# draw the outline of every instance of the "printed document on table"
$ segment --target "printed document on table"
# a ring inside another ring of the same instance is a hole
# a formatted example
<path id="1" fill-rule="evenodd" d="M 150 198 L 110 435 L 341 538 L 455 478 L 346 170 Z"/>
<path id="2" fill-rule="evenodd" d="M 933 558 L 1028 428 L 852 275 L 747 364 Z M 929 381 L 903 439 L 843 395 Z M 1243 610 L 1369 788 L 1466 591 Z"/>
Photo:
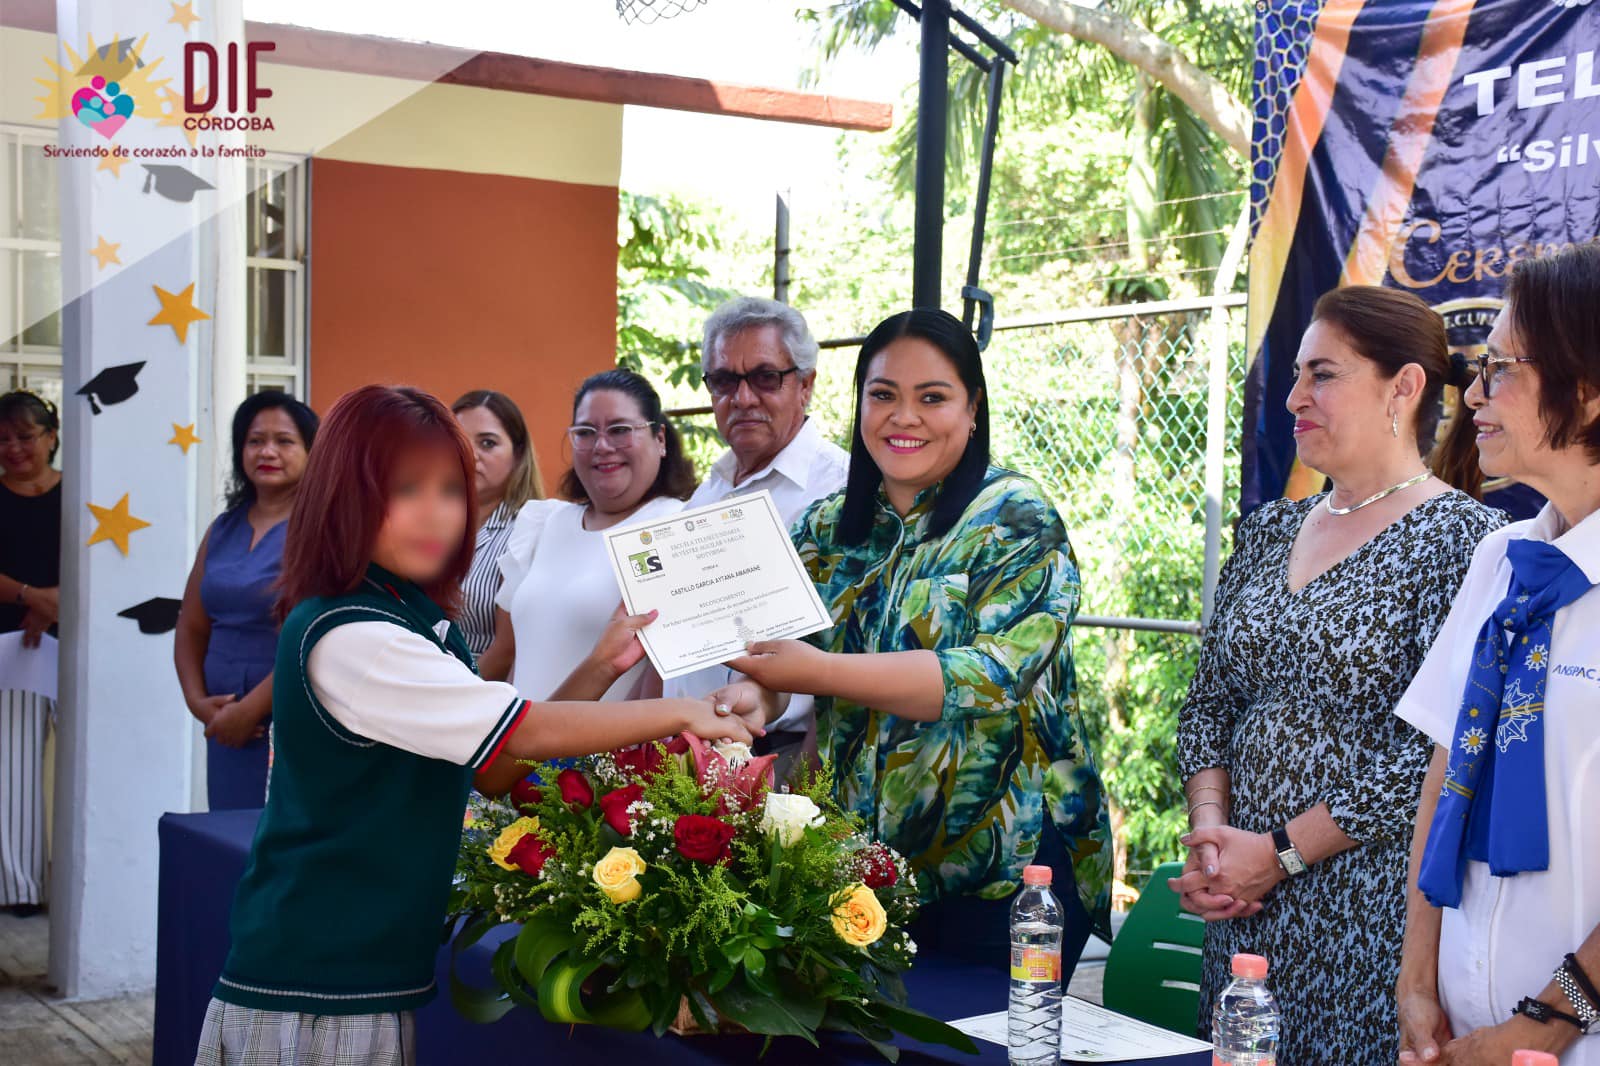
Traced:
<path id="1" fill-rule="evenodd" d="M 1213 1050 L 1211 1045 L 1125 1016 L 1075 997 L 1067 996 L 1063 998 L 1063 1021 L 1062 1060 L 1066 1062 L 1111 1063 L 1122 1061 L 1184 1056 Z M 1005 1046 L 1008 1042 L 1008 1019 L 1006 1010 L 951 1022 L 952 1026 L 975 1038 Z"/>

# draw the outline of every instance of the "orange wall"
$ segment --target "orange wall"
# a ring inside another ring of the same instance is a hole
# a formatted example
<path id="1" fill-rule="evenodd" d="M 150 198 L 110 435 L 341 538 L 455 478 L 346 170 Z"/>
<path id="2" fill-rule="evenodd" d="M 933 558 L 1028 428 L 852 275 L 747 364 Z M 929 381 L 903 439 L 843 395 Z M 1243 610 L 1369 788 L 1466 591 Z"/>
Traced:
<path id="1" fill-rule="evenodd" d="M 496 175 L 352 163 L 318 158 L 311 165 L 309 356 L 312 406 L 324 413 L 343 392 L 368 383 L 409 384 L 431 391 L 448 404 L 470 388 L 494 388 L 509 394 L 525 414 L 549 489 L 564 468 L 561 445 L 574 389 L 584 377 L 615 364 L 617 189 Z"/>

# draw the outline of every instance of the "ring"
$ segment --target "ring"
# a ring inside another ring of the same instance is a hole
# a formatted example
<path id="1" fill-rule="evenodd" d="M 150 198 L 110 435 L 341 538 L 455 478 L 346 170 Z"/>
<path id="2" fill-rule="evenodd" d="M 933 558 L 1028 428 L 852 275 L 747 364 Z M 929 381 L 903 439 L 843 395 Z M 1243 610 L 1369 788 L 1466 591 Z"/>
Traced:
<path id="1" fill-rule="evenodd" d="M 732 712 L 732 708 L 729 704 L 720 702 L 714 705 L 714 711 L 719 716 L 731 716 Z"/>

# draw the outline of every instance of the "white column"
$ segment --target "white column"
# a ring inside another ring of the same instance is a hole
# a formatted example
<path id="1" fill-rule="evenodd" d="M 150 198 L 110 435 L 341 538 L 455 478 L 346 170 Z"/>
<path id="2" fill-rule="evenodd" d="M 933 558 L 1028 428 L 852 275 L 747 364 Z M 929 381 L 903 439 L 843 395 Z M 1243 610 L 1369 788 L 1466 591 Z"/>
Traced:
<path id="1" fill-rule="evenodd" d="M 51 905 L 50 980 L 70 998 L 95 998 L 154 985 L 158 818 L 190 807 L 193 724 L 183 705 L 172 663 L 172 633 L 149 635 L 117 612 L 155 597 L 179 598 L 212 497 L 211 450 L 225 447 L 210 412 L 217 380 L 237 381 L 243 372 L 215 360 L 234 358 L 243 341 L 218 342 L 219 330 L 240 330 L 243 261 L 237 236 L 218 227 L 224 196 L 242 196 L 242 162 L 189 153 L 217 144 L 216 134 L 200 133 L 193 145 L 181 124 L 162 125 L 163 88 L 179 98 L 185 93 L 183 44 L 242 29 L 238 0 L 189 5 L 201 18 L 187 24 L 167 0 L 62 0 L 57 6 L 62 148 L 122 148 L 132 157 L 115 172 L 92 158 L 59 158 L 64 312 L 64 487 L 61 700 Z M 114 41 L 138 45 L 138 64 L 123 64 L 121 94 L 134 96 L 135 112 L 109 137 L 74 117 L 67 102 L 81 85 L 91 35 L 96 46 L 114 45 L 101 67 L 127 55 Z M 107 368 L 141 361 L 136 394 L 116 402 L 101 396 L 97 416 L 77 390 Z M 148 171 L 145 165 L 184 168 L 207 184 L 186 202 L 163 195 L 181 175 Z M 193 428 L 205 444 L 184 449 L 174 442 L 174 425 Z M 117 246 L 118 263 L 104 265 L 88 252 L 102 243 Z M 181 155 L 154 157 L 141 153 L 153 149 L 178 149 Z M 148 525 L 119 524 L 120 509 Z M 190 320 L 190 306 L 213 317 Z M 109 519 L 89 507 L 117 509 Z"/>

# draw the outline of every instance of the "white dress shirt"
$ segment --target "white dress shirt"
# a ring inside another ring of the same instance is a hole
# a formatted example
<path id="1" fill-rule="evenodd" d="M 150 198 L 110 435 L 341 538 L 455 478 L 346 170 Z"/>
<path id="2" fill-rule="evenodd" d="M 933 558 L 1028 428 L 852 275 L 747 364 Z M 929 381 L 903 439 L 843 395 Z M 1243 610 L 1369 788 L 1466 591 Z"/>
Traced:
<path id="1" fill-rule="evenodd" d="M 707 477 L 687 503 L 688 510 L 767 490 L 784 522 L 791 527 L 810 504 L 843 488 L 849 468 L 849 454 L 823 437 L 809 418 L 790 442 L 768 465 L 734 485 L 737 460 L 731 449 L 715 460 Z M 700 698 L 730 682 L 732 673 L 719 665 L 664 682 L 664 696 Z M 768 728 L 772 730 L 805 730 L 813 717 L 813 699 L 809 696 L 794 696 L 783 716 Z"/>
<path id="2" fill-rule="evenodd" d="M 516 645 L 510 682 L 529 699 L 546 700 L 589 654 L 622 600 L 608 557 L 604 533 L 583 528 L 586 505 L 560 500 L 528 501 L 517 515 L 499 565 L 503 578 L 495 603 L 510 614 Z M 683 509 L 683 501 L 661 495 L 640 506 L 623 524 L 667 517 Z M 602 697 L 603 701 L 629 700 L 649 666 L 643 660 L 617 679 Z"/>
<path id="3" fill-rule="evenodd" d="M 1503 1022 L 1523 996 L 1537 997 L 1567 953 L 1575 951 L 1600 922 L 1600 590 L 1592 590 L 1555 614 L 1548 657 L 1544 719 L 1544 741 L 1550 869 L 1497 878 L 1484 862 L 1468 861 L 1461 907 L 1444 909 L 1439 960 L 1440 999 L 1455 1035 Z M 1451 610 L 1396 712 L 1443 747 L 1453 744 L 1458 712 L 1478 631 L 1509 590 L 1511 570 L 1505 551 L 1514 538 L 1554 542 L 1592 581 L 1600 585 L 1600 512 L 1568 530 L 1548 503 L 1536 518 L 1495 530 L 1479 546 Z M 1600 1066 L 1600 1037 L 1581 1038 L 1561 1058 L 1563 1066 Z"/>

